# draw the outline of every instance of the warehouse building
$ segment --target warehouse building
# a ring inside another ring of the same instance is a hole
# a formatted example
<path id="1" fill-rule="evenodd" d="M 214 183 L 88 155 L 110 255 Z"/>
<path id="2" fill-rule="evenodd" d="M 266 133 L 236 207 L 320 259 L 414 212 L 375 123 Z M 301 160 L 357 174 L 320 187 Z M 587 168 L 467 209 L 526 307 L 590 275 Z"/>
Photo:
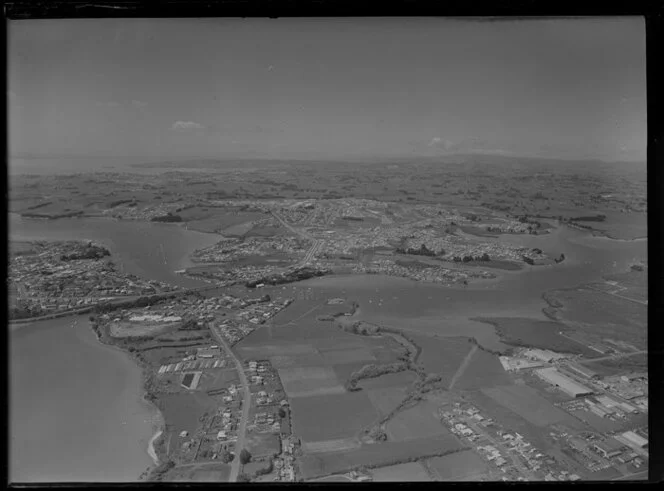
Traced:
<path id="1" fill-rule="evenodd" d="M 648 440 L 640 436 L 633 431 L 628 431 L 624 433 L 623 432 L 622 437 L 634 445 L 640 448 L 648 448 Z"/>
<path id="2" fill-rule="evenodd" d="M 574 363 L 569 363 L 565 367 L 564 366 L 565 370 L 574 375 L 580 376 L 589 379 L 598 379 L 600 378 L 599 374 L 588 368 L 582 365 Z"/>
<path id="3" fill-rule="evenodd" d="M 573 397 L 581 397 L 593 394 L 593 390 L 578 383 L 560 373 L 556 368 L 546 368 L 544 369 L 535 370 L 535 373 L 541 378 L 550 384 L 559 388 L 564 392 Z"/>
<path id="4" fill-rule="evenodd" d="M 598 442 L 593 445 L 594 450 L 605 458 L 609 459 L 621 455 L 623 452 L 624 445 L 612 437 L 605 440 Z"/>

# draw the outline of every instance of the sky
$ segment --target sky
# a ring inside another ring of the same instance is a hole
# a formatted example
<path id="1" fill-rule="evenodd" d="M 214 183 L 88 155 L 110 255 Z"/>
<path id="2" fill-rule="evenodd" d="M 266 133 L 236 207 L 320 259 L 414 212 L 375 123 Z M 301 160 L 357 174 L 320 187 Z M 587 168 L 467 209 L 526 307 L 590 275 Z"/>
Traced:
<path id="1" fill-rule="evenodd" d="M 70 155 L 157 158 L 211 158 L 242 157 L 324 159 L 415 157 L 476 153 L 570 159 L 646 161 L 646 121 L 645 26 L 642 17 L 602 18 L 593 19 L 471 20 L 434 18 L 220 19 L 70 19 L 8 21 L 8 60 L 9 154 Z"/>

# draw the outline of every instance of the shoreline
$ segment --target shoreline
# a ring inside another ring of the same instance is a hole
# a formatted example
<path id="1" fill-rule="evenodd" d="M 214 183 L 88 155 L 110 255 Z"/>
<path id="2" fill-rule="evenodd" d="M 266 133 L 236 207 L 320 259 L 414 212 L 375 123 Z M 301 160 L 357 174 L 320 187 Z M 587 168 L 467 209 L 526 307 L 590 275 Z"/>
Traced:
<path id="1" fill-rule="evenodd" d="M 140 402 L 146 406 L 152 413 L 151 418 L 152 425 L 155 432 L 149 441 L 145 450 L 153 462 L 137 479 L 138 481 L 147 480 L 152 472 L 161 464 L 161 460 L 155 449 L 155 444 L 164 432 L 166 427 L 164 415 L 156 404 L 148 399 L 150 392 L 146 387 L 146 383 L 149 377 L 149 368 L 146 363 L 141 360 L 136 356 L 114 344 L 105 342 L 106 333 L 102 336 L 98 330 L 93 329 L 91 321 L 87 320 L 88 326 L 94 333 L 99 344 L 122 353 L 141 369 L 141 384 L 142 394 L 139 398 Z"/>

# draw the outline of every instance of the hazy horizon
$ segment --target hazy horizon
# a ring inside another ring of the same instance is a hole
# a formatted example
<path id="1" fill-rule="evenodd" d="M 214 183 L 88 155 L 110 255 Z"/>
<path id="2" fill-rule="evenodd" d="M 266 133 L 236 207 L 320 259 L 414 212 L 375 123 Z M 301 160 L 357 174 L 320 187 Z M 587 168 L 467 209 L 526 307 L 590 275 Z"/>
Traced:
<path id="1" fill-rule="evenodd" d="M 641 17 L 605 18 L 482 21 L 432 18 L 298 19 L 110 19 L 10 21 L 8 66 L 9 148 L 12 159 L 29 153 L 49 158 L 131 158 L 153 160 L 231 159 L 378 160 L 474 155 L 617 162 L 646 162 L 645 25 Z"/>

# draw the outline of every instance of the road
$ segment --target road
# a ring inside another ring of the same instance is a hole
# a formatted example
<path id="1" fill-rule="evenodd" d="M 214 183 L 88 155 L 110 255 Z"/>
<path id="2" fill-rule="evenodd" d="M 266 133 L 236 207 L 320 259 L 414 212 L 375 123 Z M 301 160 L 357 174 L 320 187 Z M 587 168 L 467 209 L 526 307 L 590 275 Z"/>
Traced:
<path id="1" fill-rule="evenodd" d="M 282 225 L 293 233 L 313 242 L 312 246 L 310 248 L 307 252 L 303 260 L 295 266 L 298 267 L 302 267 L 303 266 L 313 259 L 317 251 L 322 243 L 322 240 L 316 238 L 304 230 L 296 228 L 286 222 L 279 214 L 275 212 L 271 212 L 272 214 Z"/>
<path id="2" fill-rule="evenodd" d="M 647 480 L 649 476 L 649 473 L 647 469 L 646 470 L 640 471 L 639 472 L 623 476 L 619 478 L 614 479 L 614 481 L 629 480 Z"/>
<path id="3" fill-rule="evenodd" d="M 448 390 L 452 390 L 457 380 L 462 376 L 470 362 L 473 356 L 478 349 L 477 345 L 473 344 L 471 349 L 465 357 L 452 378 L 449 385 Z"/>
<path id="4" fill-rule="evenodd" d="M 238 430 L 237 441 L 235 447 L 235 456 L 231 464 L 231 470 L 229 482 L 236 482 L 240 469 L 240 453 L 244 447 L 246 436 L 246 427 L 249 415 L 249 411 L 251 403 L 251 393 L 249 389 L 249 384 L 242 364 L 225 340 L 215 329 L 211 329 L 212 334 L 225 349 L 234 360 L 243 389 L 242 413 Z"/>
<path id="5" fill-rule="evenodd" d="M 579 361 L 580 364 L 587 364 L 596 362 L 600 361 L 611 360 L 616 360 L 622 358 L 629 357 L 637 355 L 645 354 L 649 353 L 646 351 L 635 351 L 637 352 L 626 353 L 615 355 L 611 355 L 599 358 L 595 358 L 582 360 Z"/>

